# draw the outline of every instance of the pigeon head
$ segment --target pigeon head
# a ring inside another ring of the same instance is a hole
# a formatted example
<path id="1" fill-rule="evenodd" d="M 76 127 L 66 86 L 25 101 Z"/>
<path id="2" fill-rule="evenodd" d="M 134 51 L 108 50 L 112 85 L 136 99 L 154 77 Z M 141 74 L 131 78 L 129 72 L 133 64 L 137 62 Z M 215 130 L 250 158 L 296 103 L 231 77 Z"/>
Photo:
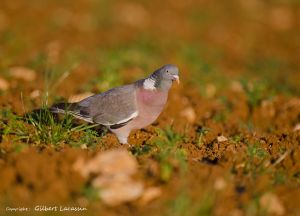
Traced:
<path id="1" fill-rule="evenodd" d="M 179 84 L 179 70 L 175 65 L 169 64 L 168 65 L 164 65 L 164 66 L 158 69 L 149 76 L 151 77 L 146 78 L 144 81 L 144 88 L 147 89 L 156 90 L 154 89 L 164 90 L 168 90 L 171 86 L 173 81 L 177 81 Z"/>

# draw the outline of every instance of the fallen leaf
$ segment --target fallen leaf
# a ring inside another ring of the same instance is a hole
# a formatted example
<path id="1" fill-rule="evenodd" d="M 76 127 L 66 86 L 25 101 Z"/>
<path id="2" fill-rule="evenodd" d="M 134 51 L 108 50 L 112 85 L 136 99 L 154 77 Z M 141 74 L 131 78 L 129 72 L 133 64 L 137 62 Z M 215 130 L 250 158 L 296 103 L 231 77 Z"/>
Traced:
<path id="1" fill-rule="evenodd" d="M 266 209 L 266 211 L 270 214 L 280 215 L 284 215 L 285 213 L 285 209 L 283 205 L 279 199 L 277 195 L 270 192 L 269 193 L 265 193 L 260 199 L 259 202 L 262 207 L 262 208 Z"/>
<path id="2" fill-rule="evenodd" d="M 16 67 L 14 67 L 10 68 L 10 73 L 12 77 L 18 79 L 26 81 L 32 81 L 36 79 L 36 72 L 33 70 L 29 68 L 18 66 Z"/>

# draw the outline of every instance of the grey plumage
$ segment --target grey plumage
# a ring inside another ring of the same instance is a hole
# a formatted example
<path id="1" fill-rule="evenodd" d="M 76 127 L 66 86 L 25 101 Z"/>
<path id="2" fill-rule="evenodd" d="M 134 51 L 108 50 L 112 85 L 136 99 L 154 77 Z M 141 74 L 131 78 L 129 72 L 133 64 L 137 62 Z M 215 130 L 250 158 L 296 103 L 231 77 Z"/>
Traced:
<path id="1" fill-rule="evenodd" d="M 116 134 L 121 143 L 127 143 L 127 138 L 131 130 L 141 128 L 152 123 L 157 118 L 166 102 L 169 88 L 171 87 L 173 81 L 178 79 L 178 68 L 173 65 L 166 65 L 157 70 L 147 78 L 139 80 L 132 84 L 114 88 L 103 93 L 94 95 L 84 99 L 78 103 L 68 104 L 58 104 L 51 107 L 50 110 L 55 113 L 65 113 L 67 112 L 78 118 L 91 123 L 95 123 L 103 125 L 109 128 L 112 132 Z"/>
<path id="2" fill-rule="evenodd" d="M 131 115 L 136 112 L 137 107 L 136 106 L 135 93 L 134 93 L 136 85 L 127 85 L 111 89 L 101 94 L 96 94 L 84 99 L 77 103 L 70 104 L 66 104 L 54 105 L 50 110 L 57 113 L 65 113 L 66 111 L 78 118 L 86 121 L 92 123 L 97 123 L 106 126 L 112 126 L 117 124 L 121 124 L 128 121 Z"/>

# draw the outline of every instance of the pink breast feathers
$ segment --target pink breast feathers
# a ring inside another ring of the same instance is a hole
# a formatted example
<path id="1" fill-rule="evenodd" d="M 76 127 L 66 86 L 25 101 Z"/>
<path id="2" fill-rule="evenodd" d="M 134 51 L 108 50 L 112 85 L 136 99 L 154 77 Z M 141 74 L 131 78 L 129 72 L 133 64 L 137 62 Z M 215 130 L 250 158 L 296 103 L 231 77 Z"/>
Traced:
<path id="1" fill-rule="evenodd" d="M 163 109 L 165 104 L 167 100 L 168 94 L 167 92 L 154 91 L 150 90 L 138 90 L 137 93 L 137 102 L 139 115 L 138 116 L 135 120 L 134 122 L 135 126 L 132 127 L 136 128 L 141 128 L 146 126 L 154 122 L 160 114 Z M 136 127 L 136 125 L 139 125 L 139 127 Z"/>
<path id="2" fill-rule="evenodd" d="M 142 103 L 143 105 L 152 106 L 164 106 L 167 100 L 168 94 L 168 92 L 155 90 L 146 90 L 142 89 L 144 90 L 139 90 L 137 93 L 137 97 L 138 103 Z"/>

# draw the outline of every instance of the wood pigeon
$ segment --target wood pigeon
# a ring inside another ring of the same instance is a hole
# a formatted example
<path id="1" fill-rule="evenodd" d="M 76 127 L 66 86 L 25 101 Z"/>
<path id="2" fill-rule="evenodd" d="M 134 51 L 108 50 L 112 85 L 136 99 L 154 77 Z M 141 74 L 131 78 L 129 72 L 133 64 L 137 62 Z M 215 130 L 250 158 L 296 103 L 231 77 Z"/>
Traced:
<path id="1" fill-rule="evenodd" d="M 158 117 L 166 104 L 169 90 L 174 80 L 179 83 L 179 69 L 174 65 L 168 64 L 156 70 L 149 77 L 137 81 L 131 84 L 113 88 L 105 92 L 88 97 L 77 103 L 65 104 L 59 104 L 53 105 L 50 109 L 51 112 L 56 113 L 69 113 L 75 117 L 91 123 L 95 123 L 106 126 L 109 130 L 115 134 L 121 144 L 128 144 L 127 138 L 132 130 L 143 128 L 153 123 Z"/>

